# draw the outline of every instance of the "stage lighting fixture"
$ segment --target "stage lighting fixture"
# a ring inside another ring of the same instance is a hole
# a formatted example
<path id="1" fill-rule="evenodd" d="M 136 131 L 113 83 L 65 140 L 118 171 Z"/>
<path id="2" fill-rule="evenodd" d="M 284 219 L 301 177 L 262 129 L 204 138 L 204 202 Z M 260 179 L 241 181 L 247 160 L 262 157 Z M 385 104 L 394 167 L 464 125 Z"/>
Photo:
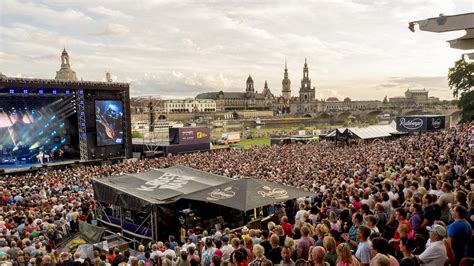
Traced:
<path id="1" fill-rule="evenodd" d="M 27 89 L 23 89 L 23 94 L 28 94 L 28 90 Z"/>
<path id="2" fill-rule="evenodd" d="M 66 90 L 65 93 L 67 95 L 71 94 L 70 93 L 70 90 Z"/>
<path id="3" fill-rule="evenodd" d="M 41 89 L 37 92 L 40 94 L 44 94 L 44 91 L 45 90 Z"/>
<path id="4" fill-rule="evenodd" d="M 52 94 L 55 95 L 57 94 L 57 90 L 52 90 Z"/>
<path id="5" fill-rule="evenodd" d="M 16 93 L 15 92 L 15 90 L 13 89 L 9 89 L 9 93 L 12 94 Z"/>

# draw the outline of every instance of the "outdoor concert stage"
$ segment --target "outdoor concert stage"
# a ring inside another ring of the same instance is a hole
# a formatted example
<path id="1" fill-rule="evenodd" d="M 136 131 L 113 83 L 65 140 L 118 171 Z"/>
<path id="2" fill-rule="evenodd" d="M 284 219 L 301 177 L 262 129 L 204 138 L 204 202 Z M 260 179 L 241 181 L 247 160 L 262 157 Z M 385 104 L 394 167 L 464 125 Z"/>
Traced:
<path id="1" fill-rule="evenodd" d="M 52 166 L 66 164 L 73 162 L 84 162 L 92 160 L 108 160 L 112 158 L 132 158 L 132 148 L 130 116 L 129 84 L 123 83 L 101 82 L 68 81 L 37 79 L 13 78 L 0 76 L 0 172 L 9 172 L 40 167 L 45 165 Z"/>

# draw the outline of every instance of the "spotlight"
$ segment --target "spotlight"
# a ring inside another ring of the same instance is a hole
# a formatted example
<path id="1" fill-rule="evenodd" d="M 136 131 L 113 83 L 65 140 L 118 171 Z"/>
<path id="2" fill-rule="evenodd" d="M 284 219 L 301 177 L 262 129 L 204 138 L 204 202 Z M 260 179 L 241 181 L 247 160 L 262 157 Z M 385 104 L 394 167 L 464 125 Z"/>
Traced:
<path id="1" fill-rule="evenodd" d="M 67 95 L 71 94 L 70 93 L 70 90 L 66 90 L 65 93 Z"/>
<path id="2" fill-rule="evenodd" d="M 28 90 L 27 89 L 23 89 L 23 94 L 28 94 Z"/>
<path id="3" fill-rule="evenodd" d="M 55 95 L 57 94 L 57 90 L 52 90 L 52 94 Z"/>
<path id="4" fill-rule="evenodd" d="M 45 90 L 41 89 L 37 92 L 40 94 L 44 94 L 44 91 Z"/>
<path id="5" fill-rule="evenodd" d="M 12 94 L 16 93 L 15 92 L 15 90 L 13 89 L 9 89 L 9 93 Z"/>

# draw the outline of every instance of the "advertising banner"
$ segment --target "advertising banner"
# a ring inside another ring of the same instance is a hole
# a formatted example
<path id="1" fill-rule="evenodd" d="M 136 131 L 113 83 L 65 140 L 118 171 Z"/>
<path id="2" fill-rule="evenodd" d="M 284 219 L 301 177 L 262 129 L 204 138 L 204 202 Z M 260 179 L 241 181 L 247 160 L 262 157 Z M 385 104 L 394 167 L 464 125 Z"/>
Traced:
<path id="1" fill-rule="evenodd" d="M 445 120 L 445 116 L 434 116 L 432 117 L 428 117 L 427 122 L 427 127 L 428 131 L 438 130 L 440 129 L 444 129 L 446 121 Z"/>
<path id="2" fill-rule="evenodd" d="M 185 127 L 181 128 L 170 128 L 169 131 L 170 144 L 191 144 L 210 143 L 210 129 L 205 127 Z"/>
<path id="3" fill-rule="evenodd" d="M 437 130 L 445 128 L 445 117 L 443 116 L 435 115 L 431 116 L 427 115 L 421 116 L 400 116 L 396 118 L 396 127 L 397 131 L 404 132 L 421 132 Z"/>

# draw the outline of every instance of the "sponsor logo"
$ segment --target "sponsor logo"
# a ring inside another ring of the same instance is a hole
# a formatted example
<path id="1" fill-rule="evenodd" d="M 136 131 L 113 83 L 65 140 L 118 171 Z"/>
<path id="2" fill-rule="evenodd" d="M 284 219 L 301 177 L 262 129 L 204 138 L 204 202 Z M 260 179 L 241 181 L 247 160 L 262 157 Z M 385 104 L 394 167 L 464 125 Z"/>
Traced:
<path id="1" fill-rule="evenodd" d="M 441 118 L 432 118 L 432 127 L 436 129 L 440 128 L 441 126 Z"/>
<path id="2" fill-rule="evenodd" d="M 197 132 L 197 137 L 198 139 L 207 137 L 209 135 L 203 132 Z"/>
<path id="3" fill-rule="evenodd" d="M 423 125 L 423 121 L 421 118 L 407 119 L 403 117 L 401 119 L 400 117 L 399 125 L 409 130 L 415 130 L 421 128 Z"/>
<path id="4" fill-rule="evenodd" d="M 231 198 L 235 196 L 236 194 L 236 192 L 232 190 L 234 188 L 230 187 L 226 187 L 225 189 L 216 189 L 209 193 L 208 192 L 208 196 L 206 199 L 210 201 L 217 201 Z"/>
<path id="5" fill-rule="evenodd" d="M 146 183 L 138 188 L 136 188 L 137 190 L 146 191 L 152 191 L 155 189 L 170 189 L 177 190 L 181 188 L 185 185 L 191 180 L 195 179 L 195 177 L 177 176 L 175 174 L 169 173 L 164 173 L 163 175 L 155 179 L 147 181 Z"/>
<path id="6" fill-rule="evenodd" d="M 194 131 L 183 131 L 182 133 L 183 137 L 190 137 L 194 136 Z"/>
<path id="7" fill-rule="evenodd" d="M 264 198 L 267 197 L 273 198 L 277 200 L 287 199 L 289 196 L 288 197 L 288 193 L 285 189 L 279 188 L 273 188 L 273 189 L 267 186 L 263 186 L 262 189 L 264 189 L 257 192 L 257 193 Z"/>

